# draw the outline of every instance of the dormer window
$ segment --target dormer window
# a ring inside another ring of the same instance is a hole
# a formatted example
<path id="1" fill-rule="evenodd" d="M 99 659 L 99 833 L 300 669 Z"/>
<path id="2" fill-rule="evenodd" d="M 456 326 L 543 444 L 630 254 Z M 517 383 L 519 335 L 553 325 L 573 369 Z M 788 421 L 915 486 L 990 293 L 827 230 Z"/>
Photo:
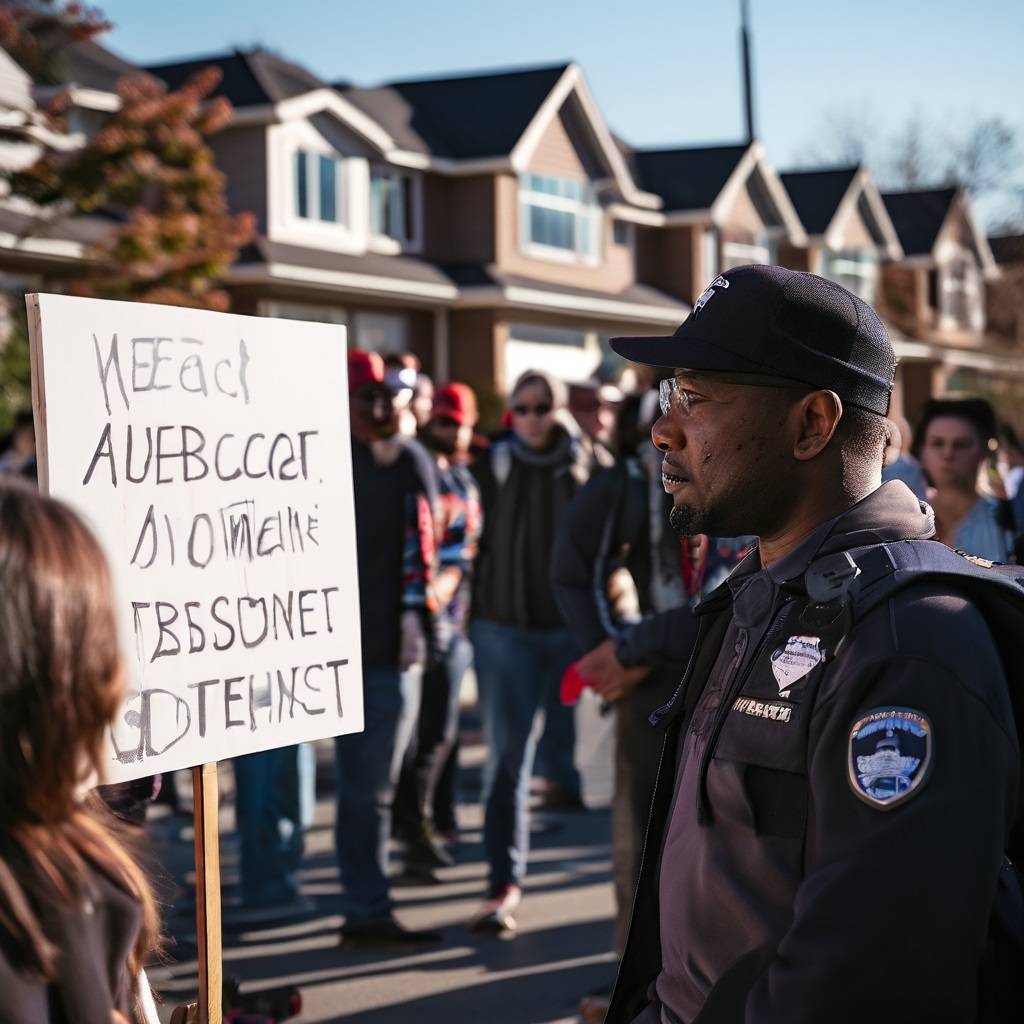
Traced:
<path id="1" fill-rule="evenodd" d="M 293 162 L 295 191 L 294 196 L 294 208 L 297 216 L 304 219 L 333 223 L 343 223 L 343 191 L 344 167 L 341 159 L 299 148 L 294 154 Z"/>
<path id="2" fill-rule="evenodd" d="M 878 275 L 878 262 L 876 253 L 873 249 L 863 248 L 858 249 L 827 251 L 821 252 L 821 275 L 833 280 L 858 296 L 869 304 L 873 304 L 876 298 Z"/>
<path id="3" fill-rule="evenodd" d="M 370 233 L 379 238 L 389 239 L 406 247 L 418 244 L 419 233 L 417 228 L 418 216 L 417 179 L 410 173 L 390 168 L 373 168 L 371 172 L 370 193 Z"/>
<path id="4" fill-rule="evenodd" d="M 520 215 L 522 246 L 525 255 L 574 262 L 595 264 L 600 260 L 602 211 L 588 182 L 569 178 L 528 174 L 520 178 Z"/>
<path id="5" fill-rule="evenodd" d="M 964 329 L 983 330 L 984 324 L 983 286 L 979 269 L 968 255 L 961 252 L 939 271 L 940 293 L 938 297 L 940 317 L 948 324 Z"/>

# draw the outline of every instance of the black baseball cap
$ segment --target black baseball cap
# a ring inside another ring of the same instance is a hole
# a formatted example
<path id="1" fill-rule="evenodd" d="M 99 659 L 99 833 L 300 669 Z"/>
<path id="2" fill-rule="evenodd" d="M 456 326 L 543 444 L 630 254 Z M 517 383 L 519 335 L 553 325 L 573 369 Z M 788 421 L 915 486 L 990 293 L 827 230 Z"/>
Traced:
<path id="1" fill-rule="evenodd" d="M 716 277 L 694 304 L 689 316 L 671 337 L 620 337 L 611 339 L 611 348 L 630 361 L 661 367 L 777 376 L 836 392 L 844 402 L 887 416 L 896 366 L 895 352 L 885 326 L 868 304 L 837 283 L 816 275 L 773 266 L 747 265 L 733 268 Z"/>

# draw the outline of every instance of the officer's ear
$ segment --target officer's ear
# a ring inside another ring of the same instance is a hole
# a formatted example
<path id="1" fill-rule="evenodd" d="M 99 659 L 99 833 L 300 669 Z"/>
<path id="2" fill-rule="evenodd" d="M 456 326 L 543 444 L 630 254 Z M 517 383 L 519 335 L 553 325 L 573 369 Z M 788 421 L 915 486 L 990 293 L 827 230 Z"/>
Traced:
<path id="1" fill-rule="evenodd" d="M 818 390 L 809 393 L 796 403 L 792 411 L 795 425 L 793 455 L 799 461 L 809 461 L 821 453 L 828 445 L 835 433 L 842 416 L 843 408 L 841 400 L 836 393 L 826 390 Z"/>

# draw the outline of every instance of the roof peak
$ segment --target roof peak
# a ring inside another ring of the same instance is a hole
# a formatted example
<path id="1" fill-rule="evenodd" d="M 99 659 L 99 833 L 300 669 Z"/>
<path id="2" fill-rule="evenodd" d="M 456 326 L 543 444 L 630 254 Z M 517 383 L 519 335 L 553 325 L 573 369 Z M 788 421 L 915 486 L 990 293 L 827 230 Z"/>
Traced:
<path id="1" fill-rule="evenodd" d="M 556 71 L 563 73 L 576 62 L 564 61 L 547 64 L 523 66 L 512 65 L 492 68 L 475 69 L 451 73 L 444 73 L 437 76 L 426 76 L 414 78 L 389 80 L 382 85 L 386 87 L 403 86 L 452 82 L 485 78 L 499 78 Z"/>
<path id="2" fill-rule="evenodd" d="M 736 143 L 706 144 L 691 146 L 633 147 L 632 152 L 638 155 L 662 155 L 705 152 L 721 152 L 732 151 L 745 152 L 755 142 L 740 142 Z"/>

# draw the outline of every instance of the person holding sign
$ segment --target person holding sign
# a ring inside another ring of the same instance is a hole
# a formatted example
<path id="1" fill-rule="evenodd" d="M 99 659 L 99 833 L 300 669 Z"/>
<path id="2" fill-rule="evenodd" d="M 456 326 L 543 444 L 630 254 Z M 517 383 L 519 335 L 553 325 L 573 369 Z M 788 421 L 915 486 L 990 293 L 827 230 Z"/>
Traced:
<path id="1" fill-rule="evenodd" d="M 141 968 L 158 944 L 158 912 L 145 875 L 113 833 L 114 820 L 87 789 L 101 777 L 105 733 L 122 701 L 124 687 L 109 570 L 97 541 L 73 511 L 19 481 L 0 481 L 0 1018 L 5 1024 L 74 1023 L 87 1024 L 152 1020 L 145 1007 L 153 1002 Z"/>
<path id="2" fill-rule="evenodd" d="M 441 940 L 439 932 L 406 930 L 394 919 L 386 871 L 393 799 L 403 759 L 413 736 L 419 711 L 422 673 L 427 654 L 427 634 L 431 614 L 429 597 L 435 554 L 433 515 L 428 495 L 437 488 L 424 478 L 417 460 L 406 442 L 396 438 L 397 423 L 391 394 L 384 383 L 384 366 L 377 353 L 350 351 L 348 365 L 360 609 L 365 724 L 363 733 L 338 737 L 336 741 L 337 794 L 336 847 L 342 884 L 345 921 L 340 937 L 342 948 L 378 950 Z"/>

